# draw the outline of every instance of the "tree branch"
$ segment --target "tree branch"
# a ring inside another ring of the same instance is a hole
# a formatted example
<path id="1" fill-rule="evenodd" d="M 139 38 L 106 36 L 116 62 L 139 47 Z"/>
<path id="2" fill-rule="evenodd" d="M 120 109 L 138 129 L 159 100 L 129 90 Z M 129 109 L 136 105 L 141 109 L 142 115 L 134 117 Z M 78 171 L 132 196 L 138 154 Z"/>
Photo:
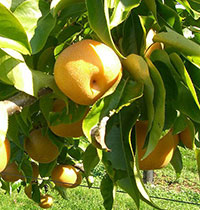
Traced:
<path id="1" fill-rule="evenodd" d="M 6 107 L 8 114 L 8 115 L 12 115 L 16 112 L 21 112 L 23 108 L 30 105 L 34 103 L 39 99 L 35 97 L 34 97 L 23 92 L 21 92 L 13 96 L 7 100 L 2 101 L 3 103 Z M 40 90 L 38 94 L 38 97 L 41 97 L 48 94 L 52 92 L 53 91 L 49 88 L 44 88 Z"/>

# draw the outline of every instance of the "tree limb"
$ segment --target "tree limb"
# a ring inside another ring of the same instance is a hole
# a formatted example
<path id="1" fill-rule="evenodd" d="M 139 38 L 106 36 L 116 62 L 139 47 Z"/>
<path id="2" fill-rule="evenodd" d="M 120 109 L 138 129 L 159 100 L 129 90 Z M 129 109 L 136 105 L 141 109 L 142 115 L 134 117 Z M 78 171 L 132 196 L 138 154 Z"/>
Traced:
<path id="1" fill-rule="evenodd" d="M 6 107 L 8 114 L 8 115 L 12 115 L 16 112 L 21 112 L 23 108 L 30 105 L 34 103 L 39 99 L 35 97 L 34 97 L 23 92 L 21 92 L 13 96 L 7 100 L 2 101 L 3 103 Z M 44 88 L 40 90 L 38 94 L 38 97 L 41 97 L 48 94 L 52 92 L 53 91 L 49 88 Z"/>

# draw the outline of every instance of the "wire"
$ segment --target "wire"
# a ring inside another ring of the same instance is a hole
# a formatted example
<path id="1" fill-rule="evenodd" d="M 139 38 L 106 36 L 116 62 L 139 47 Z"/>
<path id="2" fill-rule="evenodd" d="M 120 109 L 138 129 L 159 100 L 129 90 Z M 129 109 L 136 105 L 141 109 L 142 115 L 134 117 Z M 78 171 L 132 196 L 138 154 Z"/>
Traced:
<path id="1" fill-rule="evenodd" d="M 200 203 L 196 203 L 187 201 L 178 200 L 167 198 L 160 197 L 154 196 L 149 196 L 152 198 L 156 199 L 165 200 L 173 202 L 177 202 L 180 203 L 193 205 L 200 206 Z M 47 180 L 42 178 L 38 178 L 37 176 L 37 178 L 30 176 L 25 176 L 18 174 L 13 174 L 5 172 L 1 172 L 0 174 L 3 175 L 16 176 L 22 179 L 23 178 L 30 178 L 34 180 L 32 181 L 41 180 L 47 181 Z M 48 181 L 52 181 L 52 182 L 61 184 L 66 185 L 76 186 L 76 184 L 74 184 L 66 182 L 62 182 L 54 180 L 48 180 Z M 86 185 L 78 185 L 81 187 L 89 188 L 94 189 L 98 189 L 99 191 L 100 187 L 92 186 L 90 187 Z M 120 193 L 124 193 L 127 194 L 127 193 L 123 191 L 117 190 L 116 192 Z"/>

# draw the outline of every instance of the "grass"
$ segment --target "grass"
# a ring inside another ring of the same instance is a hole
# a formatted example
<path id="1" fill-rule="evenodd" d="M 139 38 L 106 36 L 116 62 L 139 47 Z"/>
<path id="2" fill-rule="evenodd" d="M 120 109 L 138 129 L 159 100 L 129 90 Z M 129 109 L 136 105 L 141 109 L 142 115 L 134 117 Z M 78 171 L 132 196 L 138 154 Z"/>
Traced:
<path id="1" fill-rule="evenodd" d="M 154 184 L 148 184 L 147 188 L 151 196 L 172 199 L 176 200 L 196 203 L 200 203 L 200 186 L 197 172 L 196 163 L 193 152 L 188 150 L 181 149 L 183 157 L 183 162 L 184 166 L 182 174 L 179 180 L 175 182 L 176 178 L 175 173 L 171 165 L 167 166 L 165 169 L 159 170 L 154 171 Z M 103 205 L 103 201 L 99 190 L 94 189 L 90 189 L 83 187 L 77 187 L 76 189 L 67 189 L 67 200 L 62 199 L 62 197 L 55 191 L 48 191 L 53 196 L 54 200 L 54 204 L 51 209 L 59 210 L 63 209 L 70 210 L 99 210 L 104 209 Z M 21 209 L 32 210 L 41 209 L 33 201 L 27 198 L 22 189 L 18 194 L 15 190 L 11 196 L 5 195 L 3 190 L 0 190 L 0 210 L 17 210 Z M 195 210 L 200 209 L 200 206 L 166 200 L 151 198 L 156 204 L 164 209 L 182 210 Z M 117 193 L 115 202 L 113 208 L 115 210 L 135 210 L 136 207 L 133 201 L 127 194 L 123 193 Z M 101 177 L 103 173 L 103 169 L 101 165 L 94 171 L 94 175 L 96 175 L 95 186 L 99 186 L 100 181 L 98 177 Z M 143 202 L 142 201 L 140 209 L 145 210 L 151 210 L 154 209 Z"/>

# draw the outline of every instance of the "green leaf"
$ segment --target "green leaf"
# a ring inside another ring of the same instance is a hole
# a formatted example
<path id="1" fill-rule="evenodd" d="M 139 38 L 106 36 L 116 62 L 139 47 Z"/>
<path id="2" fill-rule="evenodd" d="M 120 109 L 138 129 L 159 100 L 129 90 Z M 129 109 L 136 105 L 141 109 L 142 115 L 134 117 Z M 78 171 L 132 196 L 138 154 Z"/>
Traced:
<path id="1" fill-rule="evenodd" d="M 176 11 L 175 11 L 171 8 L 165 3 L 161 3 L 160 1 L 157 1 L 157 14 L 158 22 L 161 27 L 163 26 L 167 26 L 174 29 L 176 31 L 181 34 L 182 34 L 182 27 L 181 23 L 180 18 Z"/>
<path id="2" fill-rule="evenodd" d="M 139 192 L 136 185 L 135 180 L 133 173 L 132 166 L 133 158 L 130 152 L 129 144 L 127 138 L 127 133 L 125 133 L 124 129 L 123 131 L 118 127 L 114 125 L 109 132 L 106 137 L 106 142 L 109 148 L 110 148 L 110 152 L 104 152 L 103 160 L 110 163 L 110 166 L 107 167 L 107 170 L 111 170 L 112 167 L 112 171 L 108 171 L 109 175 L 110 176 L 115 180 L 118 186 L 128 193 L 135 202 L 139 210 Z M 136 120 L 135 117 L 137 118 L 139 114 L 138 110 L 135 106 L 131 106 L 124 109 L 131 109 L 130 113 L 123 113 L 130 116 L 131 116 L 131 121 L 126 121 L 126 131 L 130 131 L 130 123 L 132 127 L 132 125 L 134 120 Z M 122 122 L 119 123 L 122 124 Z"/>
<path id="3" fill-rule="evenodd" d="M 154 108 L 153 103 L 154 91 L 154 87 L 149 73 L 149 69 L 147 64 L 144 58 L 143 57 L 136 54 L 131 54 L 126 58 L 128 59 L 123 60 L 123 64 L 125 68 L 132 76 L 134 80 L 140 83 L 144 84 L 144 96 L 145 108 L 147 113 L 148 125 L 148 133 L 150 129 L 151 128 L 154 116 Z"/>
<path id="4" fill-rule="evenodd" d="M 175 67 L 179 73 L 181 78 L 183 82 L 187 87 L 191 93 L 192 97 L 193 95 L 194 100 L 196 103 L 199 109 L 200 107 L 200 106 L 196 91 L 195 90 L 193 83 L 185 67 L 183 62 L 179 56 L 175 53 L 173 53 L 169 55 L 170 59 L 171 59 L 172 63 Z"/>
<path id="5" fill-rule="evenodd" d="M 195 155 L 197 163 L 198 170 L 199 180 L 200 178 L 200 148 L 195 148 Z"/>
<path id="6" fill-rule="evenodd" d="M 112 210 L 113 205 L 115 197 L 116 188 L 113 183 L 113 182 L 108 175 L 105 175 L 102 180 L 101 182 L 100 189 L 101 194 L 104 200 L 103 204 L 105 209 L 108 210 Z"/>
<path id="7" fill-rule="evenodd" d="M 83 129 L 84 133 L 89 140 L 92 141 L 91 130 L 97 126 L 101 123 L 102 119 L 107 119 L 116 112 L 120 111 L 124 106 L 128 106 L 134 101 L 141 97 L 142 97 L 143 91 L 143 84 L 131 81 L 132 80 L 126 79 L 128 80 L 121 80 L 121 81 L 116 89 L 114 93 L 99 100 L 94 104 L 92 108 L 87 115 L 83 122 Z"/>
<path id="8" fill-rule="evenodd" d="M 165 51 L 161 50 L 158 50 L 153 52 L 151 57 L 154 63 L 155 62 L 160 62 L 164 64 L 165 68 L 165 70 L 160 68 L 157 69 L 160 71 L 169 71 L 171 76 L 170 75 L 171 79 L 175 81 L 176 86 L 172 88 L 173 87 L 167 87 L 164 89 L 170 88 L 172 92 L 177 90 L 177 95 L 175 95 L 170 99 L 173 100 L 173 107 L 178 110 L 182 113 L 188 116 L 193 120 L 197 122 L 200 122 L 200 111 L 191 93 L 187 87 L 181 82 L 181 80 L 180 76 L 172 64 L 168 55 Z M 162 77 L 163 79 L 165 85 L 165 83 L 164 76 Z M 168 79 L 169 81 L 169 78 L 165 78 Z"/>
<path id="9" fill-rule="evenodd" d="M 174 48 L 175 50 L 180 52 L 187 56 L 190 56 L 195 58 L 200 56 L 200 46 L 196 43 L 186 38 L 182 35 L 176 32 L 169 29 L 167 30 L 169 31 L 165 32 L 158 33 L 154 36 L 153 41 L 156 42 L 161 42 L 168 46 L 170 46 Z"/>
<path id="10" fill-rule="evenodd" d="M 154 112 L 154 116 L 152 125 L 147 137 L 148 141 L 147 148 L 144 156 L 142 157 L 144 158 L 148 156 L 155 148 L 161 136 L 163 130 L 165 118 L 165 94 L 166 96 L 164 84 L 159 72 L 150 60 L 151 59 L 146 58 L 147 63 L 149 67 L 149 70 L 150 74 L 154 87 L 154 96 L 153 100 Z"/>
<path id="11" fill-rule="evenodd" d="M 14 87 L 0 82 L 0 99 L 1 101 L 9 98 L 15 94 L 17 93 L 17 91 Z"/>
<path id="12" fill-rule="evenodd" d="M 8 114 L 5 104 L 2 102 L 0 102 L 0 117 L 1 121 L 0 126 L 0 144 L 1 146 L 3 141 L 4 143 L 4 139 L 5 140 L 8 128 Z"/>
<path id="13" fill-rule="evenodd" d="M 109 46 L 114 49 L 114 50 L 119 56 L 123 58 L 123 57 L 116 47 L 114 43 L 111 35 L 110 26 L 109 27 L 110 23 L 109 17 L 108 10 L 107 0 L 104 1 L 104 5 L 102 1 L 96 0 L 86 0 L 86 4 L 88 12 L 88 17 L 90 25 L 90 26 L 102 41 Z"/>
<path id="14" fill-rule="evenodd" d="M 55 186 L 54 189 L 58 191 L 58 192 L 61 196 L 63 199 L 67 200 L 68 199 L 67 194 L 67 189 L 63 187 L 59 186 Z"/>
<path id="15" fill-rule="evenodd" d="M 40 163 L 39 166 L 39 173 L 41 177 L 48 177 L 50 176 L 53 169 L 56 165 L 57 161 L 58 160 L 55 160 L 51 162 L 46 164 L 47 163 Z"/>
<path id="16" fill-rule="evenodd" d="M 87 178 L 90 174 L 91 170 L 95 168 L 95 166 L 99 163 L 100 159 L 97 149 L 91 144 L 89 144 L 85 151 L 83 155 L 83 161 L 84 171 Z"/>
<path id="17" fill-rule="evenodd" d="M 19 52 L 26 55 L 31 53 L 31 50 L 26 33 L 23 27 L 16 17 L 3 5 L 0 2 L 0 48 L 10 48 Z"/>
<path id="18" fill-rule="evenodd" d="M 50 8 L 54 10 L 53 11 L 54 16 L 61 10 L 62 10 L 71 5 L 81 2 L 85 1 L 83 0 L 52 0 Z"/>
<path id="19" fill-rule="evenodd" d="M 138 7 L 140 4 L 141 0 L 117 0 L 116 2 L 115 0 L 114 6 L 113 4 L 114 9 L 111 16 L 110 21 L 110 27 L 111 29 L 117 26 L 127 18 L 129 14 L 132 9 Z"/>
<path id="20" fill-rule="evenodd" d="M 176 149 L 177 150 L 175 150 L 172 158 L 170 162 L 174 169 L 176 174 L 176 179 L 179 179 L 181 174 L 182 168 L 183 170 L 183 165 L 181 153 L 179 149 L 178 148 L 177 146 Z"/>
<path id="21" fill-rule="evenodd" d="M 193 9 L 190 4 L 190 1 L 184 0 L 178 0 L 176 1 L 183 5 L 193 18 L 196 20 L 200 17 L 200 12 L 196 12 L 198 11 L 194 9 L 198 9 L 196 8 Z M 200 3 L 199 1 L 198 3 Z"/>
<path id="22" fill-rule="evenodd" d="M 176 119 L 173 126 L 173 135 L 178 134 L 185 129 L 187 125 L 186 116 L 182 114 L 180 114 Z"/>
<path id="23" fill-rule="evenodd" d="M 38 96 L 38 92 L 41 88 L 45 88 L 49 87 L 59 96 L 63 97 L 64 94 L 60 91 L 55 83 L 54 78 L 53 76 L 40 71 L 31 70 L 24 62 L 21 62 L 11 57 L 4 52 L 4 51 L 0 50 L 0 70 L 1 68 L 0 75 L 0 80 L 1 80 L 6 83 L 12 85 L 17 89 L 26 93 L 33 96 Z"/>
<path id="24" fill-rule="evenodd" d="M 144 0 L 145 3 L 148 8 L 152 13 L 155 19 L 157 20 L 157 6 L 155 0 Z"/>
<path id="25" fill-rule="evenodd" d="M 9 125 L 7 135 L 8 138 L 13 142 L 22 150 L 24 150 L 24 138 L 20 137 L 19 133 L 20 131 L 20 129 L 17 123 L 16 119 L 14 115 L 13 115 L 9 117 Z"/>
<path id="26" fill-rule="evenodd" d="M 23 157 L 23 161 L 19 164 L 21 169 L 22 169 L 24 175 L 28 183 L 30 183 L 32 180 L 33 171 L 32 168 L 31 163 L 28 159 L 24 158 Z"/>
<path id="27" fill-rule="evenodd" d="M 128 180 L 124 179 L 122 184 L 119 179 L 120 186 L 123 186 L 124 182 L 126 181 L 126 185 L 125 185 L 127 189 L 128 186 L 126 186 L 129 182 L 129 187 L 133 186 L 132 187 L 131 191 L 135 190 L 135 196 L 139 196 L 142 200 L 150 205 L 155 208 L 160 209 L 151 199 L 143 183 L 137 163 L 138 163 L 137 156 L 134 151 L 134 144 L 132 136 L 132 130 L 133 126 L 138 118 L 140 113 L 138 107 L 133 105 L 133 107 L 128 107 L 124 109 L 119 113 L 120 131 L 123 152 L 127 169 L 126 170 L 128 174 L 128 177 L 129 181 Z M 132 198 L 132 194 L 130 194 L 131 196 Z"/>
<path id="28" fill-rule="evenodd" d="M 41 50 L 44 46 L 50 33 L 54 27 L 56 22 L 56 20 L 52 15 L 50 12 L 48 3 L 47 3 L 43 0 L 38 0 L 34 1 L 30 0 L 28 0 L 22 3 L 15 9 L 14 14 L 18 19 L 24 27 L 24 28 L 26 32 L 32 48 L 32 53 L 35 54 Z"/>
<path id="29" fill-rule="evenodd" d="M 36 203 L 40 203 L 40 193 L 41 195 L 40 190 L 38 185 L 33 183 L 32 186 L 32 198 Z"/>
<path id="30" fill-rule="evenodd" d="M 126 56 L 132 53 L 139 54 L 143 51 L 144 46 L 145 42 L 145 33 L 144 28 L 142 25 L 141 19 L 140 18 L 136 13 L 132 12 L 126 20 L 123 25 L 123 29 L 122 44 L 122 51 L 125 56 Z"/>

